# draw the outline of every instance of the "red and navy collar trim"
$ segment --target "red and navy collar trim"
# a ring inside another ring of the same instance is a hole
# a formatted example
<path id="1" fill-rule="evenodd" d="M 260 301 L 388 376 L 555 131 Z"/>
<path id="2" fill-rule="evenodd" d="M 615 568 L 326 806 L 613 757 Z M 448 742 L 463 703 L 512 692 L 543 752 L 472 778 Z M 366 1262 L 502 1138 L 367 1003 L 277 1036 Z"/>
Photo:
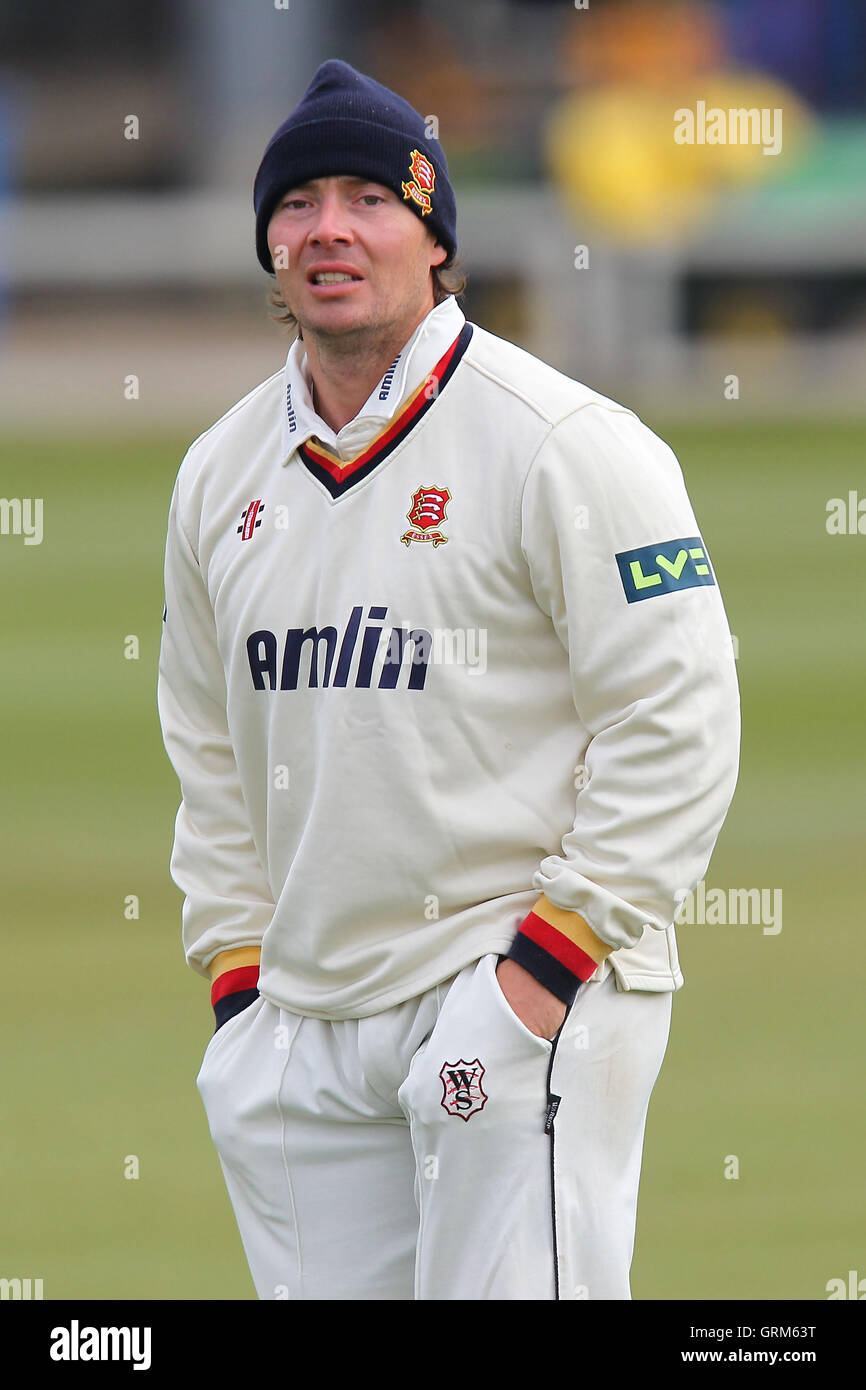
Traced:
<path id="1" fill-rule="evenodd" d="M 396 415 L 354 461 L 346 462 L 319 441 L 310 439 L 299 445 L 297 451 L 303 464 L 316 479 L 323 484 L 333 498 L 337 498 L 365 478 L 398 447 L 433 404 L 452 376 L 470 341 L 473 329 L 471 324 L 467 323 L 439 361 Z"/>

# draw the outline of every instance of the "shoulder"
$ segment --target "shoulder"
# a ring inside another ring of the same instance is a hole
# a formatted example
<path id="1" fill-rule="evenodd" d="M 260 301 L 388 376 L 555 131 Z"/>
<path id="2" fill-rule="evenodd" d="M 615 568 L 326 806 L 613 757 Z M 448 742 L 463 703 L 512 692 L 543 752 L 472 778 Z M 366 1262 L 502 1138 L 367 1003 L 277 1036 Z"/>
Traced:
<path id="1" fill-rule="evenodd" d="M 569 476 L 606 485 L 615 480 L 624 486 L 681 486 L 682 474 L 674 453 L 633 410 L 566 375 L 520 347 L 475 326 L 465 357 L 471 370 L 473 412 L 483 411 L 512 441 L 529 440 L 527 471 L 523 477 Z"/>
<path id="2" fill-rule="evenodd" d="M 598 393 L 585 384 L 569 377 L 524 349 L 473 324 L 473 333 L 465 357 L 467 365 L 475 374 L 477 380 L 486 384 L 492 396 L 498 394 L 502 404 L 509 402 L 517 410 L 532 412 L 550 427 L 555 428 L 579 412 L 592 408 L 612 414 L 636 418 L 628 408 Z"/>

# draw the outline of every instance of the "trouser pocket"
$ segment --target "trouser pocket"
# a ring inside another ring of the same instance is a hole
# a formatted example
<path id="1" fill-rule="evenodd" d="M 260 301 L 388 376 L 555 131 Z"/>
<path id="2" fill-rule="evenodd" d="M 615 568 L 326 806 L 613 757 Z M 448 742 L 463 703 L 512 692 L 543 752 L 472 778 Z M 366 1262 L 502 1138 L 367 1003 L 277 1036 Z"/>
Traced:
<path id="1" fill-rule="evenodd" d="M 551 1191 L 551 1134 L 548 1126 L 549 1076 L 555 1044 L 532 1033 L 513 1012 L 495 979 L 496 956 L 491 954 L 461 972 L 445 998 L 433 1030 L 414 1058 L 399 1096 L 411 1126 L 421 1218 L 418 1298 L 555 1298 L 555 1267 Z"/>

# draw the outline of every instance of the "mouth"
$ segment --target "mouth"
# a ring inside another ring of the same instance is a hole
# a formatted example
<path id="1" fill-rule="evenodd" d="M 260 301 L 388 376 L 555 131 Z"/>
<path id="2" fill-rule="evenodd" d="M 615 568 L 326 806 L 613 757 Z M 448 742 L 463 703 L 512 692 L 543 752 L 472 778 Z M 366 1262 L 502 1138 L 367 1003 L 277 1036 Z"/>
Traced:
<path id="1" fill-rule="evenodd" d="M 362 282 L 362 277 L 348 271 L 336 270 L 323 270 L 310 272 L 306 278 L 309 285 L 319 296 L 330 297 L 344 293 Z"/>

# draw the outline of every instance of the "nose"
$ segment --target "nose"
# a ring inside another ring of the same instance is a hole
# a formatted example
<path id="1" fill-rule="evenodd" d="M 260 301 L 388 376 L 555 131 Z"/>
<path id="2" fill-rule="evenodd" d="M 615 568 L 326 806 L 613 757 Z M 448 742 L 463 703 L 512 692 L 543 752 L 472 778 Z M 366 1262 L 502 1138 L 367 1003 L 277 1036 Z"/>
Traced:
<path id="1" fill-rule="evenodd" d="M 353 239 L 343 198 L 337 189 L 330 188 L 324 194 L 319 205 L 318 212 L 309 233 L 309 240 L 314 244 L 341 242 L 349 243 Z"/>

